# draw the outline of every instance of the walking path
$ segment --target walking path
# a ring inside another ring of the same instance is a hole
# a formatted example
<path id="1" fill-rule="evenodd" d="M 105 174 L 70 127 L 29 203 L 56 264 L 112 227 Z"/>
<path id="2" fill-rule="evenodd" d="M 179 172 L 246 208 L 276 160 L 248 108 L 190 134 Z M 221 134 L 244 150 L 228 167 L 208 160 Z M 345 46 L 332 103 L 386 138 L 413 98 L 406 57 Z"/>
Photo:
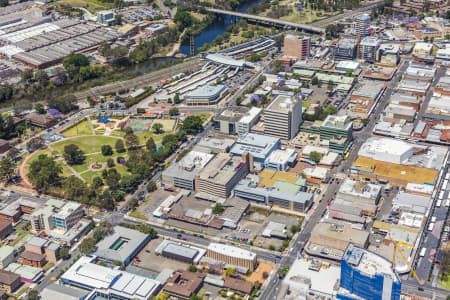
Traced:
<path id="1" fill-rule="evenodd" d="M 94 136 L 95 134 L 95 130 L 91 121 L 90 117 L 88 116 L 87 115 L 87 120 L 91 130 L 91 132 Z"/>

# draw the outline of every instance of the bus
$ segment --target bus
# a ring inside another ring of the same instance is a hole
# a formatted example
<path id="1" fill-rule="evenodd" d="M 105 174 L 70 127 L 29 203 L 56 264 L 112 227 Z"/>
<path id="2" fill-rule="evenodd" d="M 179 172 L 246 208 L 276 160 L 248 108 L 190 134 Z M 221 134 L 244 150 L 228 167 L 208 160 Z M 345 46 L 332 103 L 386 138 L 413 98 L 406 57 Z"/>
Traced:
<path id="1" fill-rule="evenodd" d="M 441 200 L 443 199 L 445 191 L 444 193 L 444 191 L 440 191 L 438 199 Z"/>
<path id="2" fill-rule="evenodd" d="M 434 224 L 436 223 L 430 223 L 428 227 L 428 231 L 432 231 L 434 227 Z"/>
<path id="3" fill-rule="evenodd" d="M 419 255 L 420 257 L 424 257 L 426 252 L 427 247 L 426 249 L 425 247 L 423 248 L 422 248 Z"/>
<path id="4" fill-rule="evenodd" d="M 432 216 L 431 221 L 432 223 L 436 222 L 436 217 L 434 216 Z"/>

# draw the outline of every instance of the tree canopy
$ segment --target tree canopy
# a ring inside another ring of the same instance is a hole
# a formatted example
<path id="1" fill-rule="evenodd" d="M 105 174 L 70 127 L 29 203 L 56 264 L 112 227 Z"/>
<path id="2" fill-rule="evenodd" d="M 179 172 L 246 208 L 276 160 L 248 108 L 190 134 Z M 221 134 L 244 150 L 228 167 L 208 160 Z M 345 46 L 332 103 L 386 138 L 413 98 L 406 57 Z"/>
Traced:
<path id="1" fill-rule="evenodd" d="M 86 158 L 83 152 L 77 145 L 73 144 L 69 144 L 64 147 L 64 151 L 63 156 L 66 161 L 69 165 L 76 165 L 83 164 Z"/>

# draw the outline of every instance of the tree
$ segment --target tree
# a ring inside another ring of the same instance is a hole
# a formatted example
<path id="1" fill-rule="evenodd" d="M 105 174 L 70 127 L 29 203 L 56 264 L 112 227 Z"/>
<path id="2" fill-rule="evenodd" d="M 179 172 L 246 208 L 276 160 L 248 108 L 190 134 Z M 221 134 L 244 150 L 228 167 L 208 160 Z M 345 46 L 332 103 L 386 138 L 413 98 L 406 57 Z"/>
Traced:
<path id="1" fill-rule="evenodd" d="M 156 190 L 157 188 L 157 187 L 154 181 L 150 180 L 147 185 L 147 190 L 148 192 L 152 192 Z"/>
<path id="2" fill-rule="evenodd" d="M 315 151 L 311 151 L 313 152 L 310 152 L 309 158 L 316 163 L 319 163 L 322 157 L 322 156 L 319 152 Z"/>
<path id="3" fill-rule="evenodd" d="M 40 299 L 40 295 L 39 295 L 38 291 L 33 289 L 34 290 L 29 291 L 27 297 L 28 300 L 36 300 Z"/>
<path id="4" fill-rule="evenodd" d="M 312 85 L 318 85 L 319 84 L 319 80 L 316 76 L 314 77 L 313 78 L 311 82 Z"/>
<path id="5" fill-rule="evenodd" d="M 15 166 L 12 160 L 7 157 L 4 157 L 0 162 L 0 174 L 1 180 L 7 183 L 16 175 L 15 168 Z"/>
<path id="6" fill-rule="evenodd" d="M 215 214 L 219 214 L 223 212 L 224 210 L 224 208 L 222 204 L 218 202 L 217 202 L 212 209 L 212 213 Z"/>
<path id="7" fill-rule="evenodd" d="M 81 243 L 79 247 L 80 252 L 85 255 L 88 255 L 95 247 L 96 243 L 95 239 L 91 238 L 85 238 Z"/>
<path id="8" fill-rule="evenodd" d="M 178 93 L 176 93 L 173 99 L 174 103 L 175 104 L 179 104 L 181 101 Z"/>
<path id="9" fill-rule="evenodd" d="M 172 107 L 169 111 L 170 116 L 175 116 L 179 114 L 179 111 L 177 107 Z"/>
<path id="10" fill-rule="evenodd" d="M 89 60 L 85 55 L 78 53 L 72 53 L 64 59 L 63 64 L 64 68 L 69 71 L 70 71 L 71 68 L 76 68 L 78 71 L 81 67 L 85 67 L 89 65 Z"/>
<path id="11" fill-rule="evenodd" d="M 200 296 L 194 293 L 194 295 L 193 293 L 189 299 L 190 300 L 201 300 L 204 298 Z"/>
<path id="12" fill-rule="evenodd" d="M 104 185 L 103 180 L 99 177 L 97 176 L 93 178 L 93 187 L 95 188 L 99 188 L 103 186 Z"/>
<path id="13" fill-rule="evenodd" d="M 337 111 L 337 107 L 331 104 L 323 111 L 328 115 L 332 115 L 336 113 Z"/>
<path id="14" fill-rule="evenodd" d="M 73 144 L 69 144 L 64 147 L 64 151 L 63 156 L 66 161 L 69 165 L 79 165 L 84 163 L 86 157 L 83 152 L 77 145 Z"/>
<path id="15" fill-rule="evenodd" d="M 194 265 L 190 265 L 189 267 L 189 271 L 192 272 L 197 272 L 197 267 Z"/>
<path id="16" fill-rule="evenodd" d="M 262 275 L 263 279 L 267 279 L 269 276 L 268 272 L 264 271 Z"/>
<path id="17" fill-rule="evenodd" d="M 151 136 L 146 142 L 146 146 L 147 150 L 152 151 L 150 152 L 154 152 L 156 149 L 157 148 L 153 138 Z"/>
<path id="18" fill-rule="evenodd" d="M 125 133 L 126 131 L 124 138 L 128 148 L 131 149 L 133 149 L 137 147 L 139 143 L 138 137 L 134 134 L 132 129 L 128 127 L 126 128 L 125 129 Z"/>
<path id="19" fill-rule="evenodd" d="M 62 172 L 62 167 L 56 163 L 54 159 L 49 157 L 46 155 L 40 154 L 37 160 L 35 160 L 31 163 L 30 168 L 29 176 L 30 180 L 38 191 L 47 191 L 50 186 L 54 186 L 59 184 L 61 179 L 60 175 Z"/>
<path id="20" fill-rule="evenodd" d="M 300 226 L 298 225 L 292 225 L 290 228 L 291 233 L 293 234 L 297 233 L 300 229 Z"/>
<path id="21" fill-rule="evenodd" d="M 183 122 L 183 124 L 182 129 L 188 134 L 194 134 L 198 132 L 202 129 L 202 120 L 199 116 L 193 115 L 195 116 L 190 116 L 186 118 Z"/>
<path id="22" fill-rule="evenodd" d="M 112 158 L 110 158 L 107 160 L 107 164 L 108 168 L 111 168 L 115 166 L 114 161 Z"/>
<path id="23" fill-rule="evenodd" d="M 39 103 L 36 103 L 34 107 L 36 111 L 40 114 L 45 114 L 46 112 L 46 111 L 43 105 Z"/>
<path id="24" fill-rule="evenodd" d="M 126 151 L 125 146 L 122 140 L 120 139 L 119 138 L 116 142 L 115 147 L 117 153 L 122 153 Z"/>
<path id="25" fill-rule="evenodd" d="M 63 248 L 61 248 L 59 252 L 60 257 L 64 260 L 68 258 L 69 256 L 69 249 L 65 247 Z"/>
<path id="26" fill-rule="evenodd" d="M 162 134 L 163 132 L 163 125 L 160 123 L 154 123 L 152 127 L 152 128 L 156 134 Z"/>
<path id="27" fill-rule="evenodd" d="M 114 190 L 118 187 L 121 177 L 120 172 L 119 174 L 115 168 L 112 168 L 108 170 L 107 175 L 105 179 L 106 183 L 110 188 Z"/>
<path id="28" fill-rule="evenodd" d="M 40 70 L 36 72 L 34 76 L 35 81 L 39 83 L 41 86 L 46 87 L 49 83 L 49 78 L 47 73 L 43 70 Z"/>
<path id="29" fill-rule="evenodd" d="M 79 178 L 75 176 L 72 175 L 64 180 L 63 185 L 67 198 L 78 201 L 82 202 L 86 200 L 87 190 L 88 189 L 86 183 Z"/>
<path id="30" fill-rule="evenodd" d="M 426 44 L 429 40 L 429 37 L 427 36 L 424 37 L 424 41 Z"/>
<path id="31" fill-rule="evenodd" d="M 28 68 L 27 68 L 22 72 L 21 77 L 21 78 L 23 82 L 27 82 L 31 80 L 32 78 L 33 80 L 33 77 L 34 73 L 32 69 Z"/>
<path id="32" fill-rule="evenodd" d="M 109 156 L 113 154 L 113 150 L 111 146 L 109 145 L 102 145 L 101 147 L 101 151 L 103 156 Z"/>
<path id="33" fill-rule="evenodd" d="M 331 80 L 329 80 L 328 85 L 328 91 L 331 93 L 333 91 L 334 87 L 334 82 Z"/>
<path id="34" fill-rule="evenodd" d="M 233 268 L 227 268 L 225 271 L 225 275 L 228 277 L 230 277 L 234 275 L 235 271 L 235 269 Z"/>

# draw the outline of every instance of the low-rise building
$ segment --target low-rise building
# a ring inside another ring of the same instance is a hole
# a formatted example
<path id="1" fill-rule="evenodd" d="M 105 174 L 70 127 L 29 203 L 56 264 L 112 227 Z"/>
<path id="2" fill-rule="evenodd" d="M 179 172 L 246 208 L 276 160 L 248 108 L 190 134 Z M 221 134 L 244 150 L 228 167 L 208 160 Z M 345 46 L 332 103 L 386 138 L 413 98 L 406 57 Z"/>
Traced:
<path id="1" fill-rule="evenodd" d="M 289 149 L 281 150 L 279 149 L 272 152 L 265 160 L 264 164 L 266 168 L 271 168 L 275 169 L 279 171 L 286 171 L 288 167 L 292 167 L 294 164 L 297 158 L 297 154 L 295 150 L 296 149 L 287 148 Z"/>
<path id="2" fill-rule="evenodd" d="M 406 79 L 411 80 L 422 81 L 431 82 L 434 78 L 436 74 L 437 69 L 433 66 L 421 65 L 413 64 L 409 66 L 408 67 L 405 72 L 403 78 Z"/>
<path id="3" fill-rule="evenodd" d="M 46 263 L 46 259 L 44 255 L 37 253 L 29 251 L 24 251 L 21 255 L 22 264 L 38 268 L 43 268 Z"/>
<path id="4" fill-rule="evenodd" d="M 350 98 L 350 103 L 347 109 L 354 114 L 363 118 L 367 118 L 373 108 L 375 104 L 382 95 L 385 88 L 385 83 L 381 82 L 371 81 L 366 80 L 359 83 L 357 88 L 352 91 Z"/>
<path id="5" fill-rule="evenodd" d="M 203 249 L 187 245 L 176 243 L 168 240 L 164 240 L 157 248 L 155 251 L 156 254 L 169 258 L 183 262 L 191 264 L 197 264 L 205 253 L 206 251 Z"/>
<path id="6" fill-rule="evenodd" d="M 381 44 L 377 52 L 376 63 L 382 66 L 390 67 L 394 67 L 397 66 L 400 61 L 400 46 L 396 44 Z"/>
<path id="7" fill-rule="evenodd" d="M 223 244 L 215 243 L 210 243 L 207 249 L 207 257 L 214 259 L 214 260 L 223 262 L 230 265 L 243 267 L 253 271 L 256 269 L 257 263 L 257 258 L 256 254 L 247 250 L 241 248 Z"/>
<path id="8" fill-rule="evenodd" d="M 60 257 L 59 252 L 61 248 L 62 247 L 58 244 L 54 242 L 38 237 L 34 236 L 28 240 L 25 244 L 25 251 L 35 253 L 40 255 L 44 254 L 48 261 L 49 261 L 54 263 L 59 260 Z"/>
<path id="9" fill-rule="evenodd" d="M 225 85 L 217 84 L 219 85 L 208 85 L 202 86 L 189 93 L 184 96 L 184 99 L 188 105 L 210 105 L 218 103 L 227 92 L 228 90 Z"/>
<path id="10" fill-rule="evenodd" d="M 242 116 L 237 123 L 237 133 L 240 135 L 245 135 L 249 133 L 251 129 L 258 121 L 262 113 L 262 109 L 257 107 L 252 107 L 249 111 Z"/>
<path id="11" fill-rule="evenodd" d="M 336 197 L 345 200 L 352 201 L 365 202 L 371 204 L 377 204 L 381 196 L 381 186 L 365 182 L 353 180 L 346 178 L 340 187 Z"/>
<path id="12" fill-rule="evenodd" d="M 408 95 L 424 97 L 427 93 L 430 87 L 430 83 L 426 82 L 427 81 L 411 80 L 402 80 L 397 88 L 397 91 Z"/>
<path id="13" fill-rule="evenodd" d="M 5 270 L 6 271 L 12 272 L 20 276 L 20 280 L 26 283 L 35 283 L 39 281 L 44 275 L 43 270 L 40 268 L 32 267 L 32 266 L 15 263 L 11 263 Z"/>
<path id="14" fill-rule="evenodd" d="M 4 270 L 0 270 L 0 290 L 6 291 L 8 293 L 12 293 L 16 291 L 17 289 L 21 284 L 20 276 L 17 275 L 11 272 L 6 271 Z"/>
<path id="15" fill-rule="evenodd" d="M 414 47 L 413 52 L 414 55 L 430 55 L 433 47 L 433 43 L 417 42 Z"/>
<path id="16" fill-rule="evenodd" d="M 219 131 L 226 134 L 230 134 L 230 135 L 239 133 L 239 121 L 245 117 L 249 113 L 249 109 L 244 106 L 237 106 L 233 107 L 228 107 L 218 112 L 214 118 L 214 128 Z M 241 129 L 245 132 L 244 128 Z"/>
<path id="17" fill-rule="evenodd" d="M 179 270 L 172 274 L 164 286 L 163 291 L 171 295 L 181 299 L 189 299 L 191 296 L 199 291 L 203 283 L 203 281 L 206 275 L 201 273 L 195 273 L 183 270 Z"/>
<path id="18" fill-rule="evenodd" d="M 16 261 L 17 252 L 15 248 L 11 246 L 7 245 L 3 245 L 5 246 L 0 247 L 0 268 L 5 268 L 10 264 L 15 261 Z"/>
<path id="19" fill-rule="evenodd" d="M 100 258 L 113 262 L 117 261 L 127 265 L 133 258 L 148 242 L 151 238 L 149 234 L 145 234 L 139 231 L 119 226 L 114 226 L 112 232 L 99 242 L 97 243 L 94 255 Z"/>
<path id="20" fill-rule="evenodd" d="M 2 240 L 12 232 L 12 224 L 10 221 L 6 220 L 1 220 L 0 218 L 0 239 Z"/>

